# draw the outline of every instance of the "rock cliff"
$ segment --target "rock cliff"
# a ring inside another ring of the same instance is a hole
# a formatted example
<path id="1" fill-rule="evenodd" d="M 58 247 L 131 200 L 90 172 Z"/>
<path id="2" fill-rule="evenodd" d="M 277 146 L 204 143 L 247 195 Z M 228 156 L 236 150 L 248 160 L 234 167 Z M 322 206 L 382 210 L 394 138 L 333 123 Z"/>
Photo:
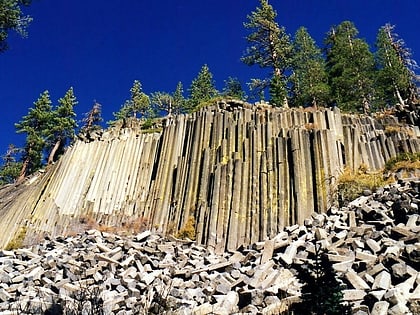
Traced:
<path id="1" fill-rule="evenodd" d="M 33 239 L 44 233 L 54 236 L 74 232 L 75 227 L 86 221 L 92 220 L 108 226 L 120 226 L 139 219 L 144 227 L 166 235 L 174 233 L 193 223 L 197 243 L 209 246 L 220 252 L 274 237 L 286 226 L 302 222 L 314 212 L 323 213 L 333 204 L 337 179 L 345 167 L 356 170 L 362 165 L 371 170 L 381 169 L 389 158 L 403 152 L 420 152 L 420 132 L 418 127 L 403 125 L 393 116 L 375 117 L 344 115 L 337 108 L 312 110 L 274 108 L 264 103 L 252 105 L 236 101 L 222 101 L 191 114 L 169 117 L 163 120 L 160 132 L 144 132 L 136 121 L 127 121 L 124 126 L 117 126 L 101 133 L 93 141 L 77 140 L 66 152 L 57 163 L 18 186 L 5 186 L 0 189 L 0 221 L 3 232 L 0 238 L 0 248 L 17 238 Z"/>

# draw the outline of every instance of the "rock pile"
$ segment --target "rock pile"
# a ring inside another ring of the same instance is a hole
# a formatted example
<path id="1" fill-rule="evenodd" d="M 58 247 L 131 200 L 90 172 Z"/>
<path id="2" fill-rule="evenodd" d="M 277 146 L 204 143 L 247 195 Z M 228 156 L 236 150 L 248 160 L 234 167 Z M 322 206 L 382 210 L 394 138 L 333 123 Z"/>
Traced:
<path id="1" fill-rule="evenodd" d="M 304 224 L 287 227 L 274 238 L 217 256 L 212 249 L 199 246 L 193 242 L 164 237 L 146 231 L 131 237 L 122 236 L 91 230 L 77 236 L 53 239 L 47 239 L 41 244 L 28 248 L 0 252 L 0 314 L 24 314 L 49 309 L 50 313 L 61 304 L 81 313 L 83 309 L 99 307 L 107 314 L 233 314 L 237 313 L 256 314 L 280 314 L 288 309 L 291 304 L 299 301 L 302 286 L 297 277 L 298 266 L 313 264 L 313 254 L 316 246 L 321 246 L 327 254 L 338 277 L 347 288 L 343 292 L 345 301 L 352 304 L 353 314 L 418 314 L 420 297 L 420 277 L 419 273 L 420 251 L 420 181 L 412 180 L 398 183 L 352 201 L 344 208 L 330 210 L 328 214 L 313 214 Z"/>

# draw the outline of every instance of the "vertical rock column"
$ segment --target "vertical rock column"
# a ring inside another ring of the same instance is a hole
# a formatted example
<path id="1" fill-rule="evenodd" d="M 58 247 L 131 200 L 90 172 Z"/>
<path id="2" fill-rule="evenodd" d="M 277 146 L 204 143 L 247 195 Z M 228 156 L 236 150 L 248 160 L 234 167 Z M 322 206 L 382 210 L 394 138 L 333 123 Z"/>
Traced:
<path id="1" fill-rule="evenodd" d="M 291 156 L 293 160 L 294 185 L 293 189 L 294 189 L 295 206 L 293 216 L 295 219 L 295 223 L 302 224 L 305 218 L 309 217 L 314 208 L 313 197 L 312 161 L 310 151 L 310 145 L 309 132 L 304 129 L 294 129 L 289 132 L 291 140 Z"/>

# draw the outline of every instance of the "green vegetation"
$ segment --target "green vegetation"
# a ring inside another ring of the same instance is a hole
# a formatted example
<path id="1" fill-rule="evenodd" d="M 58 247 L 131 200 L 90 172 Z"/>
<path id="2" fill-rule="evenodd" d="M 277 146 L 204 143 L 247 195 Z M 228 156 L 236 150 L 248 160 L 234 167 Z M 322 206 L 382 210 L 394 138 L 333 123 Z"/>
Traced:
<path id="1" fill-rule="evenodd" d="M 22 168 L 22 162 L 17 161 L 17 155 L 20 151 L 20 149 L 16 147 L 12 144 L 10 144 L 7 151 L 5 155 L 2 156 L 3 164 L 0 168 L 0 186 L 7 184 L 12 184 L 19 175 Z"/>
<path id="2" fill-rule="evenodd" d="M 336 104 L 341 108 L 349 112 L 360 112 L 369 113 L 373 101 L 375 96 L 374 79 L 374 55 L 370 52 L 368 44 L 362 39 L 357 37 L 358 31 L 353 23 L 349 21 L 345 21 L 336 27 L 332 27 L 328 34 L 326 39 L 327 49 L 327 71 L 331 88 L 332 98 L 332 102 Z"/>
<path id="3" fill-rule="evenodd" d="M 225 81 L 225 85 L 222 91 L 221 95 L 224 97 L 233 98 L 237 99 L 242 100 L 246 99 L 246 95 L 244 89 L 243 91 L 242 85 L 239 79 L 235 77 L 230 77 L 226 80 Z"/>
<path id="4" fill-rule="evenodd" d="M 416 84 L 418 80 L 413 70 L 416 63 L 411 59 L 412 55 L 410 51 L 406 46 L 403 40 L 394 32 L 395 26 L 386 23 L 378 32 L 376 44 L 377 49 L 376 58 L 378 73 L 379 92 L 381 93 L 382 106 L 387 106 L 397 104 L 403 106 L 415 103 L 418 96 L 416 90 Z"/>
<path id="5" fill-rule="evenodd" d="M 182 239 L 186 239 L 195 240 L 196 236 L 196 232 L 195 225 L 196 225 L 195 218 L 192 216 L 190 216 L 187 221 L 183 228 L 180 229 L 175 235 L 176 238 Z"/>
<path id="6" fill-rule="evenodd" d="M 17 232 L 12 240 L 6 245 L 5 249 L 8 250 L 12 250 L 16 249 L 21 248 L 23 247 L 27 232 L 27 228 L 25 227 L 21 227 Z"/>
<path id="7" fill-rule="evenodd" d="M 384 180 L 382 171 L 374 172 L 368 172 L 365 166 L 362 165 L 357 172 L 353 172 L 349 169 L 345 169 L 342 175 L 339 177 L 338 184 L 339 201 L 342 205 L 355 199 L 363 194 L 363 191 L 367 190 L 374 191 L 378 188 L 385 185 L 387 182 Z"/>
<path id="8" fill-rule="evenodd" d="M 46 145 L 50 153 L 48 159 L 48 165 L 54 162 L 58 154 L 62 153 L 66 144 L 72 141 L 75 135 L 75 129 L 77 125 L 75 118 L 76 114 L 74 111 L 74 107 L 78 102 L 75 96 L 72 88 L 70 88 L 63 97 L 58 100 L 58 105 L 56 110 L 52 111 L 52 116 L 48 126 L 46 141 Z"/>
<path id="9" fill-rule="evenodd" d="M 302 291 L 302 303 L 294 304 L 292 307 L 294 314 L 309 314 L 322 315 L 326 314 L 331 315 L 341 315 L 350 314 L 351 310 L 350 306 L 343 303 L 343 293 L 342 291 L 345 287 L 336 280 L 336 275 L 331 263 L 319 244 L 314 244 L 315 249 L 314 258 L 314 265 L 304 265 L 298 269 L 298 276 L 304 284 Z"/>
<path id="10" fill-rule="evenodd" d="M 265 94 L 269 94 L 269 102 L 275 106 L 294 107 L 338 106 L 342 111 L 368 114 L 378 110 L 407 108 L 417 110 L 419 103 L 418 90 L 419 76 L 414 72 L 416 64 L 409 49 L 395 31 L 395 26 L 386 24 L 379 29 L 375 45 L 377 51 L 372 51 L 366 41 L 358 36 L 358 30 L 352 21 L 345 21 L 330 28 L 324 40 L 324 47 L 319 47 L 303 25 L 297 30 L 292 38 L 283 26 L 277 22 L 277 12 L 268 0 L 259 0 L 258 6 L 247 17 L 243 27 L 249 32 L 246 38 L 247 47 L 241 59 L 244 64 L 251 66 L 256 65 L 268 71 L 265 78 L 250 78 L 248 84 L 248 94 L 243 90 L 241 81 L 233 76 L 228 76 L 220 93 L 217 89 L 216 83 L 208 65 L 204 64 L 188 88 L 186 97 L 182 82 L 178 82 L 174 92 L 157 91 L 146 95 L 139 80 L 135 80 L 130 90 L 130 96 L 114 115 L 115 119 L 108 122 L 112 127 L 119 120 L 123 126 L 127 118 L 141 118 L 144 132 L 157 132 L 155 118 L 193 112 L 205 106 L 214 104 L 220 97 L 244 100 L 264 100 Z M 0 168 L 0 184 L 11 183 L 33 173 L 44 165 L 54 163 L 75 137 L 77 127 L 74 107 L 78 102 L 71 87 L 54 108 L 48 91 L 43 92 L 28 113 L 16 125 L 17 133 L 25 134 L 25 147 L 9 151 L 3 157 L 3 164 Z M 22 7 L 30 4 L 31 0 L 6 0 L 0 2 L 0 52 L 7 48 L 6 41 L 9 31 L 14 30 L 24 36 L 31 18 L 22 14 Z M 95 133 L 102 128 L 101 105 L 97 101 L 82 120 L 82 126 L 79 131 L 81 136 L 88 140 L 95 138 Z M 419 120 L 415 113 L 410 119 L 412 124 Z M 388 128 L 387 133 L 393 132 Z"/>
<path id="11" fill-rule="evenodd" d="M 207 65 L 203 65 L 200 71 L 195 79 L 194 78 L 189 89 L 189 94 L 190 96 L 187 102 L 187 106 L 186 111 L 190 112 L 194 111 L 199 105 L 200 103 L 205 102 L 211 99 L 219 94 L 215 86 L 215 83 L 213 79 L 213 75 L 210 71 L 209 67 Z"/>
<path id="12" fill-rule="evenodd" d="M 288 107 L 286 73 L 289 64 L 292 47 L 289 36 L 284 27 L 280 27 L 276 21 L 277 13 L 268 2 L 268 0 L 260 0 L 260 6 L 247 17 L 248 21 L 243 25 L 252 32 L 246 38 L 249 44 L 245 53 L 241 60 L 248 65 L 258 65 L 262 68 L 268 68 L 271 72 L 271 77 L 261 80 L 254 80 L 252 87 L 258 91 L 263 90 L 269 86 L 271 99 L 270 102 L 278 106 Z"/>
<path id="13" fill-rule="evenodd" d="M 30 5 L 31 0 L 2 0 L 0 3 L 0 53 L 6 51 L 8 48 L 7 39 L 10 31 L 16 31 L 20 36 L 25 37 L 27 36 L 27 28 L 32 20 L 31 16 L 24 15 L 22 11 L 22 7 Z"/>
<path id="14" fill-rule="evenodd" d="M 51 130 L 51 126 L 53 115 L 53 108 L 49 93 L 48 91 L 44 91 L 40 96 L 36 102 L 34 102 L 34 107 L 29 109 L 29 111 L 27 115 L 23 117 L 21 121 L 15 125 L 18 133 L 26 133 L 26 141 L 22 158 L 23 162 L 21 171 L 18 180 L 22 180 L 27 174 L 30 174 L 41 168 L 42 164 L 43 151 L 46 145 L 46 139 L 52 135 L 47 133 Z"/>
<path id="15" fill-rule="evenodd" d="M 22 156 L 22 167 L 17 181 L 22 180 L 27 174 L 31 174 L 43 166 L 43 151 L 47 153 L 49 164 L 55 161 L 56 156 L 63 152 L 64 146 L 74 138 L 74 130 L 77 125 L 75 119 L 76 114 L 72 108 L 78 103 L 71 87 L 66 93 L 64 97 L 59 100 L 56 109 L 53 108 L 48 91 L 44 91 L 34 104 L 34 107 L 29 109 L 28 114 L 23 117 L 21 121 L 15 124 L 18 133 L 22 133 L 26 134 L 26 142 Z"/>
<path id="16" fill-rule="evenodd" d="M 100 130 L 101 128 L 100 124 L 103 120 L 102 115 L 101 117 L 102 109 L 102 105 L 95 101 L 90 111 L 84 114 L 84 118 L 82 119 L 83 125 L 81 129 L 80 128 L 80 133 L 84 134 L 89 135 L 93 132 Z"/>
<path id="17" fill-rule="evenodd" d="M 385 170 L 387 171 L 396 172 L 400 170 L 408 170 L 406 171 L 420 170 L 420 152 L 416 152 L 418 153 L 404 153 L 400 154 L 394 158 L 392 158 L 386 162 L 385 166 Z"/>
<path id="18" fill-rule="evenodd" d="M 175 114 L 179 114 L 185 111 L 186 105 L 186 100 L 183 95 L 183 86 L 181 82 L 178 82 L 176 89 L 172 94 L 158 91 L 151 94 L 151 102 L 154 109 L 158 111 L 163 111 L 170 115 Z"/>
<path id="19" fill-rule="evenodd" d="M 292 85 L 291 89 L 291 93 L 295 106 L 304 106 L 309 105 L 313 106 L 322 105 L 324 106 L 328 103 L 330 94 L 330 88 L 328 84 L 328 79 L 325 66 L 325 62 L 322 56 L 321 50 L 317 47 L 315 42 L 310 35 L 305 27 L 300 27 L 295 35 L 293 43 L 292 72 L 290 79 Z"/>
<path id="20" fill-rule="evenodd" d="M 135 80 L 132 87 L 130 89 L 130 99 L 126 100 L 124 104 L 123 104 L 118 112 L 113 113 L 115 120 L 108 122 L 109 125 L 114 125 L 118 120 L 122 120 L 130 117 L 137 118 L 137 114 L 139 113 L 141 118 L 145 118 L 150 116 L 150 113 L 152 109 L 149 96 L 143 92 L 141 83 L 137 80 Z"/>

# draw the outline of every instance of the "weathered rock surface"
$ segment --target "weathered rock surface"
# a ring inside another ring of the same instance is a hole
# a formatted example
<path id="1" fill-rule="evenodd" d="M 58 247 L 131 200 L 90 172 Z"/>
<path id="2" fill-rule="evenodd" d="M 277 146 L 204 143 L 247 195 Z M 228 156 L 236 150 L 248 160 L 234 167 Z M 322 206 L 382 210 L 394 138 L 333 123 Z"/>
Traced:
<path id="1" fill-rule="evenodd" d="M 24 228 L 28 237 L 45 232 L 51 235 L 61 235 L 70 231 L 75 222 L 89 218 L 102 224 L 113 226 L 121 225 L 132 219 L 142 219 L 147 228 L 163 234 L 175 233 L 186 225 L 191 216 L 196 221 L 197 241 L 201 244 L 211 246 L 219 253 L 273 238 L 287 225 L 300 224 L 313 212 L 325 212 L 334 202 L 335 185 L 341 172 L 345 167 L 356 171 L 362 164 L 371 170 L 381 169 L 387 160 L 403 152 L 420 152 L 420 131 L 418 126 L 401 124 L 393 115 L 377 118 L 342 114 L 337 108 L 308 111 L 301 109 L 286 110 L 263 104 L 252 105 L 235 101 L 222 101 L 189 115 L 174 116 L 166 119 L 160 132 L 148 133 L 140 128 L 138 121 L 125 120 L 125 125 L 98 133 L 93 140 L 76 141 L 54 166 L 49 167 L 42 176 L 35 176 L 17 187 L 11 186 L 0 188 L 0 248 L 5 248 Z M 283 258 L 290 260 L 294 247 Z"/>
<path id="2" fill-rule="evenodd" d="M 140 314 L 145 311 L 154 314 L 232 314 L 240 313 L 255 314 L 278 314 L 299 300 L 302 286 L 297 277 L 297 267 L 303 264 L 313 264 L 313 250 L 316 243 L 324 248 L 339 278 L 346 287 L 343 300 L 352 304 L 355 314 L 414 314 L 412 309 L 420 299 L 420 278 L 419 271 L 420 247 L 420 216 L 418 209 L 420 202 L 420 180 L 413 180 L 388 186 L 372 195 L 358 198 L 342 209 L 333 208 L 326 214 L 313 214 L 305 220 L 305 224 L 286 227 L 273 238 L 221 254 L 216 254 L 212 248 L 199 245 L 191 241 L 168 238 L 146 231 L 131 237 L 125 237 L 92 230 L 72 237 L 48 239 L 39 245 L 28 248 L 0 252 L 0 311 L 19 310 L 29 301 L 47 308 L 53 300 L 65 300 L 70 305 L 75 305 L 82 291 L 95 305 L 95 298 L 102 302 L 106 314 Z"/>

